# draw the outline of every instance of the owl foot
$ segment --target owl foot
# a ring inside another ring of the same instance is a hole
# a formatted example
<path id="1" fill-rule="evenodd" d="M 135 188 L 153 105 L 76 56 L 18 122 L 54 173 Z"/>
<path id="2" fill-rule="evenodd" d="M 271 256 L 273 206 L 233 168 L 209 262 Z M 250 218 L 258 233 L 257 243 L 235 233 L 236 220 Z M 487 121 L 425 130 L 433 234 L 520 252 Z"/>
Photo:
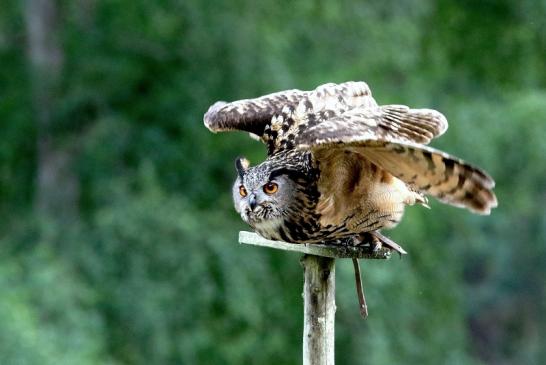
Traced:
<path id="1" fill-rule="evenodd" d="M 372 246 L 374 252 L 380 251 L 382 247 L 385 246 L 394 251 L 398 252 L 400 256 L 407 253 L 402 247 L 393 241 L 389 238 L 385 236 L 378 231 L 374 231 L 370 232 L 367 232 L 361 235 L 362 241 L 365 242 L 370 242 Z"/>

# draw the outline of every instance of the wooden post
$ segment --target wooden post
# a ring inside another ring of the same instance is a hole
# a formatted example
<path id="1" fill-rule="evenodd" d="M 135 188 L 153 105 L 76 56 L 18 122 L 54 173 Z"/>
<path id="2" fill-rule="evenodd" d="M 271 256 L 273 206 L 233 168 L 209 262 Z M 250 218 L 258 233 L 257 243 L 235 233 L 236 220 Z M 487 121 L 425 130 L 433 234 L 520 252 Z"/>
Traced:
<path id="1" fill-rule="evenodd" d="M 390 250 L 386 247 L 372 252 L 368 246 L 347 246 L 324 243 L 318 244 L 296 244 L 265 239 L 254 233 L 241 231 L 239 235 L 239 243 L 304 253 L 301 262 L 304 269 L 304 286 L 303 290 L 304 302 L 303 358 L 303 365 L 334 365 L 334 348 L 335 314 L 336 309 L 335 300 L 335 258 L 370 259 L 390 259 Z"/>
<path id="2" fill-rule="evenodd" d="M 335 313 L 336 309 L 335 302 L 335 259 L 331 258 L 312 255 L 305 255 L 301 261 L 304 268 L 304 319 L 303 342 L 303 365 L 334 365 L 334 333 Z"/>

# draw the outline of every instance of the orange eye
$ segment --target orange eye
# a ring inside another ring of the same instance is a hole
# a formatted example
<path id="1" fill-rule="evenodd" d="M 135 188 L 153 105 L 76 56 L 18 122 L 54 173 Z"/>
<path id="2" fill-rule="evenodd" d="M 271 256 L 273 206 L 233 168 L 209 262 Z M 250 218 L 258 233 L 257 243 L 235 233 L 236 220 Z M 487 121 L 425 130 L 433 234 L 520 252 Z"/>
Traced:
<path id="1" fill-rule="evenodd" d="M 276 193 L 278 190 L 278 184 L 277 184 L 273 182 L 268 182 L 270 183 L 265 184 L 263 188 L 263 190 L 265 193 L 270 195 Z"/>
<path id="2" fill-rule="evenodd" d="M 247 195 L 247 191 L 243 185 L 242 184 L 239 188 L 239 192 L 242 197 L 246 197 Z"/>

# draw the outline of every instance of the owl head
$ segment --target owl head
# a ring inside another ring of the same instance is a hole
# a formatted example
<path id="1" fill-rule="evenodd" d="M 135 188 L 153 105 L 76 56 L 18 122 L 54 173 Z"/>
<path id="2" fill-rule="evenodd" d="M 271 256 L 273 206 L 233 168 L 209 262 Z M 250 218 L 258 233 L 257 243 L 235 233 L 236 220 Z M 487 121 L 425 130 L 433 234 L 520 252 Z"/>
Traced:
<path id="1" fill-rule="evenodd" d="M 257 166 L 251 167 L 248 160 L 244 158 L 238 158 L 235 163 L 238 176 L 233 186 L 233 198 L 236 211 L 240 214 L 243 220 L 254 228 L 263 228 L 264 225 L 273 225 L 280 224 L 294 198 L 296 191 L 296 185 L 286 172 L 286 169 L 270 160 L 266 160 Z"/>

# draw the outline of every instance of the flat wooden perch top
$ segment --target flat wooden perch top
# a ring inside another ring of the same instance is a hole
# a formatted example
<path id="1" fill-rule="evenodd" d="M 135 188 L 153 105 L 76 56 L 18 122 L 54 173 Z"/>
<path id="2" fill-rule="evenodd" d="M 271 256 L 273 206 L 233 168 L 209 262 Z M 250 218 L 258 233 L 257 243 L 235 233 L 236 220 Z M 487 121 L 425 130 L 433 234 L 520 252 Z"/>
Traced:
<path id="1" fill-rule="evenodd" d="M 372 259 L 389 259 L 391 255 L 391 250 L 384 247 L 379 249 L 374 252 L 366 245 L 355 246 L 323 243 L 319 244 L 297 244 L 278 241 L 268 240 L 253 232 L 239 231 L 239 243 L 272 248 L 282 250 L 299 252 L 312 255 L 334 258 L 349 258 Z"/>

